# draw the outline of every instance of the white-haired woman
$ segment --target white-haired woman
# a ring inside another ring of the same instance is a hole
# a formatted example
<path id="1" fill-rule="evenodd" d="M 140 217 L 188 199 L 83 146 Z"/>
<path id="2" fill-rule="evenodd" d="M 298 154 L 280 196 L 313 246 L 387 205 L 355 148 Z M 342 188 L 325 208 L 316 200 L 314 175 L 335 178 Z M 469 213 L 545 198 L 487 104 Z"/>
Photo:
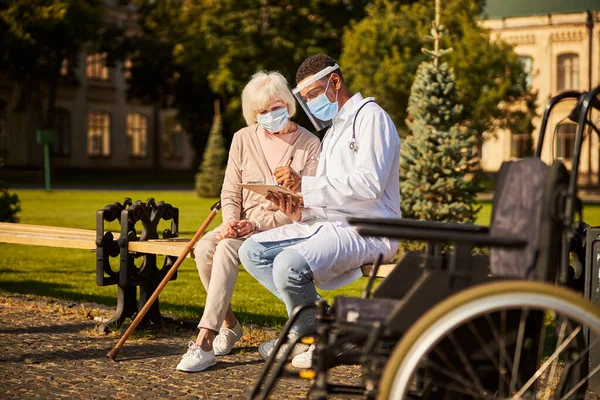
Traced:
<path id="1" fill-rule="evenodd" d="M 248 126 L 235 133 L 231 146 L 221 194 L 223 224 L 206 234 L 194 249 L 195 259 L 201 280 L 207 292 L 207 297 L 204 312 L 198 327 L 200 331 L 195 342 L 191 342 L 177 369 L 188 372 L 199 372 L 216 364 L 215 356 L 228 354 L 237 340 L 242 337 L 242 328 L 232 312 L 230 302 L 237 277 L 239 261 L 238 250 L 244 240 L 254 233 L 267 230 L 293 221 L 263 196 L 239 187 L 240 183 L 253 182 L 276 183 L 274 173 L 278 167 L 287 165 L 304 175 L 315 175 L 320 141 L 317 137 L 290 119 L 295 114 L 295 100 L 284 77 L 279 72 L 257 72 L 245 87 L 242 94 L 242 108 L 244 118 Z"/>

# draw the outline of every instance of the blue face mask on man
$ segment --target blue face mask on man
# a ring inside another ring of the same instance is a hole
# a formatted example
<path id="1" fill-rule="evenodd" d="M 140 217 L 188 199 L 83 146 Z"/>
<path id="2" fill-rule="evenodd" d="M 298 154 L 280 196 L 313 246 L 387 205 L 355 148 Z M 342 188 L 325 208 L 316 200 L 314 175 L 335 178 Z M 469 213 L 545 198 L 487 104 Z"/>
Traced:
<path id="1" fill-rule="evenodd" d="M 336 100 L 332 103 L 327 96 L 327 90 L 329 86 L 330 80 L 328 81 L 325 91 L 311 100 L 306 103 L 312 115 L 322 121 L 327 121 L 331 120 L 336 116 L 338 111 L 338 107 L 337 98 L 339 91 L 336 91 Z"/>
<path id="2" fill-rule="evenodd" d="M 285 107 L 263 114 L 257 115 L 257 123 L 266 130 L 270 132 L 278 132 L 282 130 L 286 125 L 289 120 L 289 114 L 286 107 Z"/>

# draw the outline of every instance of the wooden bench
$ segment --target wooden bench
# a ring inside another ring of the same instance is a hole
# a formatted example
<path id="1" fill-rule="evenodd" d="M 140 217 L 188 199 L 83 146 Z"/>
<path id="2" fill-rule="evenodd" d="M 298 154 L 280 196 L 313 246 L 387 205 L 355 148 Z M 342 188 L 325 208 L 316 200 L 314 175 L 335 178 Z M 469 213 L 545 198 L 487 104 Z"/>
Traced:
<path id="1" fill-rule="evenodd" d="M 96 231 L 86 229 L 68 228 L 36 225 L 5 223 L 0 223 L 0 242 L 5 243 L 54 247 L 96 251 Z M 177 257 L 190 240 L 185 238 L 175 238 L 171 239 L 153 239 L 146 241 L 129 241 L 128 250 L 132 253 L 142 253 Z M 387 277 L 396 264 L 382 264 L 379 269 L 376 277 L 381 278 Z M 373 269 L 373 264 L 366 264 L 361 267 L 364 276 L 369 277 Z M 114 239 L 118 241 L 119 233 L 113 233 Z"/>
<path id="2" fill-rule="evenodd" d="M 120 326 L 126 317 L 131 317 L 144 305 L 166 274 L 190 239 L 178 237 L 179 214 L 178 209 L 162 202 L 157 203 L 152 199 L 133 203 L 130 198 L 126 198 L 123 204 L 116 202 L 96 211 L 96 230 L 22 224 L 0 223 L 0 242 L 25 245 L 33 245 L 96 251 L 96 282 L 98 286 L 118 285 L 117 306 L 114 316 L 99 326 L 98 331 L 106 332 L 110 325 Z M 163 324 L 158 298 L 144 318 L 146 324 Z M 392 264 L 380 265 L 376 278 L 386 278 L 396 265 Z M 115 232 L 105 229 L 104 223 L 116 220 L 120 222 L 120 232 Z M 162 220 L 171 221 L 171 227 L 163 232 L 161 239 L 157 230 L 158 224 Z M 371 276 L 374 265 L 365 265 L 361 267 L 364 276 Z M 157 263 L 159 255 L 165 257 L 161 269 Z M 139 222 L 142 226 L 142 232 L 138 233 L 135 226 Z M 137 287 L 139 287 L 139 306 L 137 299 Z M 118 267 L 111 265 L 118 262 Z M 176 273 L 172 279 L 176 279 Z"/>

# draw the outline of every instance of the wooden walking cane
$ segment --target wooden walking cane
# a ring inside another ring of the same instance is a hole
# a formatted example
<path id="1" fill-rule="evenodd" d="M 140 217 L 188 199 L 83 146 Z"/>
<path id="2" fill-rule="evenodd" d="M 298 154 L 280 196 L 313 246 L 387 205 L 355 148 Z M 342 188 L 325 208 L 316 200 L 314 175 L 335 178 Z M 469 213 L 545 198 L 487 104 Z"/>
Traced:
<path id="1" fill-rule="evenodd" d="M 211 212 L 194 236 L 181 252 L 175 263 L 170 269 L 154 292 L 139 312 L 134 320 L 115 346 L 107 355 L 107 358 L 112 361 L 115 360 L 121 348 L 128 338 L 134 331 L 149 309 L 175 273 L 183 261 L 194 247 L 199 240 L 220 209 L 221 207 L 221 202 L 219 201 L 211 207 Z"/>

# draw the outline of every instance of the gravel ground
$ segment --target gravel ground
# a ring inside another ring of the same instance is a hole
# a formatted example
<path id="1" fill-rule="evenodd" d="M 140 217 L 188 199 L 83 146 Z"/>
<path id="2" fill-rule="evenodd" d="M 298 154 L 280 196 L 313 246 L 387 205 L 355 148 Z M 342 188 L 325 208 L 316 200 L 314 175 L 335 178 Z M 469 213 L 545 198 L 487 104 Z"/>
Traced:
<path id="1" fill-rule="evenodd" d="M 0 398 L 83 398 L 87 399 L 114 398 L 242 399 L 248 397 L 248 391 L 263 367 L 263 363 L 256 351 L 256 346 L 263 340 L 277 336 L 275 330 L 247 328 L 245 335 L 230 355 L 219 357 L 217 366 L 201 373 L 189 374 L 176 371 L 175 368 L 189 341 L 195 337 L 195 332 L 182 329 L 169 329 L 155 334 L 137 333 L 123 346 L 116 362 L 108 362 L 105 356 L 118 340 L 119 334 L 101 335 L 94 332 L 95 320 L 111 316 L 112 309 L 95 304 L 81 304 L 31 296 L 0 293 Z M 304 380 L 287 378 L 279 383 L 272 398 L 306 398 L 310 382 Z M 356 382 L 359 376 L 358 367 L 337 367 L 334 373 L 341 383 Z"/>

